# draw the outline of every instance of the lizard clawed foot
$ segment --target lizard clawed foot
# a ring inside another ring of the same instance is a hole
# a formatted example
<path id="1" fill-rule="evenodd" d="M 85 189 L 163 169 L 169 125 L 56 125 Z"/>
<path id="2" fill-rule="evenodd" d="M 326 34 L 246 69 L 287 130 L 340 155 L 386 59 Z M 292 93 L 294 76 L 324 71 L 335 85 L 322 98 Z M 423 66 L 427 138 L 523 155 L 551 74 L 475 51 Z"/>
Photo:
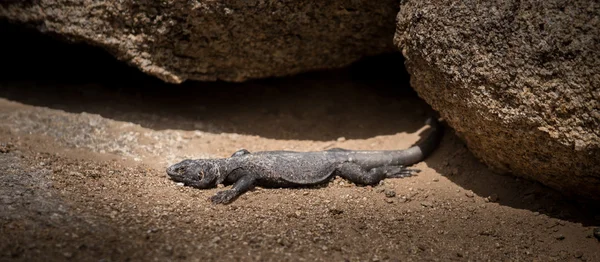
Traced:
<path id="1" fill-rule="evenodd" d="M 419 169 L 408 169 L 403 167 L 397 169 L 391 170 L 387 172 L 386 173 L 386 178 L 400 178 L 409 177 L 413 175 L 414 174 L 421 172 L 421 170 Z"/>
<path id="2" fill-rule="evenodd" d="M 232 202 L 232 200 L 238 196 L 238 192 L 230 189 L 231 190 L 226 190 L 217 192 L 216 195 L 212 196 L 209 200 L 214 204 L 227 204 L 231 202 Z"/>

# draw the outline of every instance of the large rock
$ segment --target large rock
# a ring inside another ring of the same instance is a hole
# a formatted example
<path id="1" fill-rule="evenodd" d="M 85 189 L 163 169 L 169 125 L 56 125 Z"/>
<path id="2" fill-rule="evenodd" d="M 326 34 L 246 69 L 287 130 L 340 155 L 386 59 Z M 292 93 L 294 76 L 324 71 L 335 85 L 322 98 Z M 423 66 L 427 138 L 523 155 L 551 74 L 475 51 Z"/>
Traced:
<path id="1" fill-rule="evenodd" d="M 157 1 L 121 0 L 12 0 L 0 2 L 0 18 L 33 25 L 45 32 L 56 33 L 71 40 L 82 41 L 105 48 L 118 58 L 168 82 L 179 83 L 187 79 L 208 80 L 242 81 L 246 79 L 288 75 L 315 69 L 333 68 L 347 65 L 362 57 L 396 50 L 393 44 L 394 22 L 398 9 L 397 0 L 376 1 L 360 0 L 313 1 L 270 1 L 262 0 L 240 1 L 235 0 L 209 1 L 165 0 Z"/>
<path id="2" fill-rule="evenodd" d="M 455 1 L 407 0 L 402 3 L 397 23 L 395 42 L 405 56 L 412 84 L 419 94 L 439 112 L 465 141 L 470 149 L 482 160 L 493 168 L 535 180 L 569 194 L 577 194 L 600 200 L 600 2 L 579 0 L 573 1 L 504 1 Z"/>

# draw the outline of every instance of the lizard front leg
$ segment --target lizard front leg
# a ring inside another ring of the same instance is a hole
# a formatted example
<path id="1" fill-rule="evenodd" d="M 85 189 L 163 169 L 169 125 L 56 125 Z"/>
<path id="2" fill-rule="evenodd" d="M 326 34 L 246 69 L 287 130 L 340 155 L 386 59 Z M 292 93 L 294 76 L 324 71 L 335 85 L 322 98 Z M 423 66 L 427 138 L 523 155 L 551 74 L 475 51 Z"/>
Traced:
<path id="1" fill-rule="evenodd" d="M 250 189 L 254 184 L 255 180 L 254 176 L 248 174 L 241 177 L 236 181 L 231 189 L 227 190 L 220 191 L 215 195 L 210 198 L 211 202 L 215 204 L 226 204 L 232 202 L 236 198 Z"/>

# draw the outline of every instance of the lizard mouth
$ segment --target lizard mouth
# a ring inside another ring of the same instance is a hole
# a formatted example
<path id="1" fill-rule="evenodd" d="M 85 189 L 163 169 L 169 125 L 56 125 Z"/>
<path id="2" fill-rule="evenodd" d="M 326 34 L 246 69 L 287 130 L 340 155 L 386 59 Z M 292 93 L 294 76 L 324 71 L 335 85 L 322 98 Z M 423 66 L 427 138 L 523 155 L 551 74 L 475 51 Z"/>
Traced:
<path id="1" fill-rule="evenodd" d="M 178 182 L 190 183 L 202 180 L 205 176 L 204 172 L 200 171 L 200 172 L 196 174 L 193 174 L 187 170 L 189 169 L 185 167 L 180 167 L 172 166 L 168 168 L 167 168 L 166 172 L 171 180 Z"/>
<path id="2" fill-rule="evenodd" d="M 182 178 L 185 171 L 185 169 L 181 167 L 176 167 L 172 166 L 168 168 L 167 169 L 166 171 L 170 178 L 174 180 L 178 180 Z"/>

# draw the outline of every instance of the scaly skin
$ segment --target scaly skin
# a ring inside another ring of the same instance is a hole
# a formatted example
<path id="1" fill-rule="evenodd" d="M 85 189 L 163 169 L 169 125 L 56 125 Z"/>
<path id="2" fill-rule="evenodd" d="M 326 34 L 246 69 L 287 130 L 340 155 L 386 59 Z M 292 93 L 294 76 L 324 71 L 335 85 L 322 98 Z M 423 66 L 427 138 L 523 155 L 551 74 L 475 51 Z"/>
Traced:
<path id="1" fill-rule="evenodd" d="M 433 118 L 429 118 L 428 123 L 432 128 L 432 133 L 419 144 L 404 150 L 369 151 L 349 150 L 337 148 L 324 151 L 308 152 L 282 151 L 267 151 L 251 153 L 244 149 L 237 151 L 230 158 L 210 159 L 184 160 L 169 167 L 167 173 L 173 181 L 185 183 L 184 185 L 201 189 L 212 188 L 222 183 L 233 184 L 232 189 L 221 191 L 211 197 L 211 201 L 216 204 L 224 204 L 229 203 L 255 185 L 267 187 L 294 187 L 324 184 L 336 176 L 340 176 L 357 184 L 364 185 L 373 185 L 386 178 L 397 178 L 410 176 L 420 170 L 405 168 L 423 160 L 437 147 L 443 134 L 442 126 Z"/>

